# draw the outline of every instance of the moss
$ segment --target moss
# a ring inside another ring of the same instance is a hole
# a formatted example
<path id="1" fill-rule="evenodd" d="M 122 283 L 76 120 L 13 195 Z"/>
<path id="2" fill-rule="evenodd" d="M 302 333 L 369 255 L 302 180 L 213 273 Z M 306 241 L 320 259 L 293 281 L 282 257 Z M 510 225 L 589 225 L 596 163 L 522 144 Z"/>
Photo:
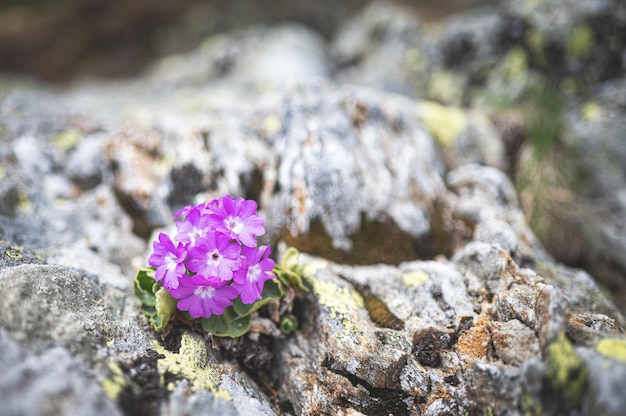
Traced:
<path id="1" fill-rule="evenodd" d="M 546 59 L 543 48 L 544 46 L 544 40 L 542 35 L 540 31 L 536 30 L 530 30 L 526 37 L 526 42 L 533 57 L 537 62 L 541 66 L 545 65 Z"/>
<path id="2" fill-rule="evenodd" d="M 467 116 L 461 109 L 453 107 L 447 107 L 434 102 L 425 101 L 420 104 L 420 109 L 418 115 L 419 118 L 438 142 L 440 144 L 445 147 L 450 147 L 463 132 L 467 129 L 468 123 Z"/>
<path id="3" fill-rule="evenodd" d="M 563 393 L 565 397 L 573 403 L 579 404 L 583 396 L 587 386 L 587 375 L 588 371 L 582 359 L 577 354 L 571 342 L 567 339 L 566 335 L 562 332 L 555 341 L 550 344 L 547 349 L 546 367 L 546 371 L 552 385 L 555 390 Z"/>
<path id="4" fill-rule="evenodd" d="M 231 395 L 225 390 L 219 388 L 220 380 L 220 373 L 212 365 L 209 361 L 205 343 L 201 338 L 192 335 L 186 332 L 182 335 L 180 348 L 178 353 L 174 353 L 167 350 L 156 342 L 153 342 L 153 346 L 156 352 L 165 356 L 157 361 L 158 370 L 164 383 L 166 373 L 187 379 L 191 386 L 192 390 L 210 390 L 215 396 L 225 400 L 232 400 Z M 174 386 L 167 386 L 172 389 Z"/>
<path id="5" fill-rule="evenodd" d="M 544 414 L 543 408 L 541 404 L 536 401 L 531 395 L 525 393 L 520 396 L 520 406 L 524 416 L 539 416 Z"/>
<path id="6" fill-rule="evenodd" d="M 583 59 L 589 56 L 594 42 L 592 29 L 588 26 L 583 24 L 575 27 L 570 35 L 567 46 L 567 50 L 570 55 L 576 58 Z"/>
<path id="7" fill-rule="evenodd" d="M 429 274 L 422 270 L 416 270 L 403 274 L 402 279 L 404 286 L 420 286 L 429 280 L 430 277 Z"/>
<path id="8" fill-rule="evenodd" d="M 109 363 L 108 367 L 112 375 L 101 382 L 102 387 L 106 395 L 116 402 L 121 392 L 126 388 L 127 384 L 125 379 L 123 373 L 122 369 L 117 364 L 113 363 Z"/>
<path id="9" fill-rule="evenodd" d="M 533 146 L 536 151 L 536 155 L 540 157 L 549 153 L 559 142 L 563 128 L 563 117 L 565 105 L 562 97 L 554 90 L 544 85 L 535 85 L 529 92 L 524 110 L 524 119 L 526 123 L 528 136 Z"/>
<path id="10" fill-rule="evenodd" d="M 609 338 L 601 340 L 597 343 L 596 347 L 597 351 L 606 356 L 615 359 L 624 363 L 626 363 L 626 340 L 618 338 Z"/>

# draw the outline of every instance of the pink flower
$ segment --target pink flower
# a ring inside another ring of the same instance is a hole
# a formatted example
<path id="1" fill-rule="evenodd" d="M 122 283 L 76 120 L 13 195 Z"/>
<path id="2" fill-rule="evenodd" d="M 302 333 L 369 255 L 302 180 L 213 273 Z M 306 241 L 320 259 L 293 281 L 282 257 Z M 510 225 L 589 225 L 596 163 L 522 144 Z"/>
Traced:
<path id="1" fill-rule="evenodd" d="M 203 213 L 201 208 L 197 206 L 190 208 L 185 219 L 181 221 L 176 222 L 177 232 L 173 239 L 173 242 L 179 242 L 188 245 L 193 245 L 198 238 L 205 237 L 210 230 L 208 222 L 209 216 Z"/>
<path id="2" fill-rule="evenodd" d="M 229 237 L 219 232 L 209 231 L 205 238 L 198 238 L 195 245 L 189 248 L 187 266 L 190 271 L 195 272 L 203 276 L 207 279 L 218 277 L 221 281 L 226 282 L 230 281 L 233 275 L 233 271 L 239 269 L 241 261 L 239 257 L 241 248 L 237 243 L 232 242 Z"/>
<path id="3" fill-rule="evenodd" d="M 175 214 L 177 231 L 173 238 L 163 233 L 159 234 L 158 241 L 153 242 L 153 252 L 148 261 L 150 265 L 156 268 L 155 279 L 178 300 L 178 309 L 186 311 L 194 318 L 222 315 L 227 307 L 232 306 L 232 300 L 238 297 L 244 304 L 251 304 L 262 298 L 263 289 L 266 281 L 273 278 L 274 261 L 269 258 L 270 250 L 269 246 L 261 246 L 257 249 L 256 237 L 265 234 L 264 219 L 257 214 L 257 205 L 255 201 L 225 195 L 208 202 L 183 207 Z"/>
<path id="4" fill-rule="evenodd" d="M 173 216 L 173 218 L 177 218 L 183 216 L 188 215 L 191 210 L 196 209 L 200 210 L 200 211 L 202 215 L 209 214 L 211 213 L 211 209 L 210 204 L 212 203 L 201 203 L 194 206 L 190 205 L 189 206 L 185 206 L 178 210 Z"/>
<path id="5" fill-rule="evenodd" d="M 256 247 L 256 242 L 255 237 L 265 234 L 264 223 L 264 218 L 256 214 L 257 208 L 256 202 L 252 200 L 246 200 L 242 198 L 234 199 L 231 195 L 226 195 L 211 202 L 211 207 L 212 213 L 209 217 L 209 223 L 214 226 L 216 231 L 223 233 L 249 247 Z"/>
<path id="6" fill-rule="evenodd" d="M 153 242 L 153 253 L 148 260 L 148 264 L 156 268 L 155 281 L 162 281 L 163 286 L 167 289 L 174 289 L 178 287 L 180 277 L 184 275 L 186 270 L 184 262 L 186 258 L 187 254 L 185 247 L 180 243 L 175 247 L 169 236 L 164 233 L 160 233 L 158 241 Z"/>
<path id="7" fill-rule="evenodd" d="M 261 246 L 257 249 L 244 246 L 241 253 L 242 267 L 234 273 L 232 286 L 237 289 L 243 304 L 251 304 L 260 299 L 266 281 L 272 279 L 275 275 L 271 272 L 274 267 L 274 261 L 268 258 L 271 251 L 270 246 Z"/>
<path id="8" fill-rule="evenodd" d="M 177 306 L 178 310 L 187 311 L 194 318 L 209 318 L 212 314 L 219 315 L 223 314 L 225 309 L 232 305 L 232 300 L 237 297 L 237 290 L 233 287 L 229 285 L 215 286 L 206 282 L 202 276 L 197 275 L 181 280 L 179 288 L 170 290 L 173 297 L 179 299 Z"/>

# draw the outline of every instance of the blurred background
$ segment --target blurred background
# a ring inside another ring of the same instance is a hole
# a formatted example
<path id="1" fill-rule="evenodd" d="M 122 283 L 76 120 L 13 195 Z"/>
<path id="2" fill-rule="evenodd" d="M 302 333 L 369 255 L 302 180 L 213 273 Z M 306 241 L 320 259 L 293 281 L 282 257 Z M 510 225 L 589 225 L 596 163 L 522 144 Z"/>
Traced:
<path id="1" fill-rule="evenodd" d="M 258 0 L 138 0 L 132 1 L 112 0 L 4 0 L 0 4 L 0 70 L 30 75 L 47 81 L 65 82 L 81 76 L 116 77 L 136 75 L 152 61 L 160 56 L 191 50 L 209 35 L 258 24 L 272 24 L 288 21 L 300 22 L 312 28 L 327 38 L 331 38 L 343 21 L 369 1 L 365 0 L 320 1 Z M 494 0 L 402 0 L 396 2 L 426 21 L 437 20 L 453 13 L 490 3 L 499 3 Z"/>

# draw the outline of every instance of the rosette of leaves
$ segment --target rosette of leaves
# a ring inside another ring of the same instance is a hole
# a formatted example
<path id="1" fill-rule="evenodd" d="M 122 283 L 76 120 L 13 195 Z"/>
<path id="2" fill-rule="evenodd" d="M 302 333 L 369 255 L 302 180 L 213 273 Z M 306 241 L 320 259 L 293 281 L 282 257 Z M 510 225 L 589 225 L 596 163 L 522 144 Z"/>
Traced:
<path id="1" fill-rule="evenodd" d="M 213 315 L 208 318 L 193 318 L 186 312 L 177 309 L 177 300 L 158 282 L 154 280 L 155 268 L 147 267 L 140 269 L 136 275 L 134 282 L 134 294 L 140 300 L 142 311 L 156 331 L 162 331 L 167 325 L 175 314 L 180 314 L 185 320 L 198 323 L 206 331 L 216 336 L 223 337 L 239 337 L 245 334 L 251 329 L 252 314 L 264 306 L 283 297 L 287 288 L 292 287 L 305 291 L 307 290 L 303 283 L 301 272 L 301 268 L 298 263 L 298 250 L 291 248 L 286 251 L 281 265 L 276 265 L 272 271 L 277 277 L 266 282 L 261 295 L 261 299 L 251 304 L 243 304 L 239 298 L 233 299 L 233 305 L 225 309 L 222 315 Z M 288 334 L 292 332 L 297 328 L 298 322 L 294 315 L 281 316 L 279 326 L 283 333 Z"/>

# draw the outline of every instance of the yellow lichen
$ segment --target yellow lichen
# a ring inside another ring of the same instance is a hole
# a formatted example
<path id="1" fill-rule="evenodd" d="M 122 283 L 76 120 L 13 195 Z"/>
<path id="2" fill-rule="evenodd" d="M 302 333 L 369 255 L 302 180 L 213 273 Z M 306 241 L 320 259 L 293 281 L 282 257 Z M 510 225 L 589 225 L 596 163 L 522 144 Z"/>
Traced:
<path id="1" fill-rule="evenodd" d="M 580 25 L 575 27 L 571 34 L 567 45 L 567 49 L 570 55 L 580 59 L 585 58 L 588 56 L 594 43 L 592 30 L 586 25 Z"/>
<path id="2" fill-rule="evenodd" d="M 316 279 L 309 280 L 314 292 L 318 299 L 319 303 L 329 308 L 331 317 L 334 318 L 340 315 L 346 315 L 353 311 L 364 308 L 364 302 L 362 296 L 356 291 L 345 287 L 341 287 L 333 283 Z"/>
<path id="3" fill-rule="evenodd" d="M 20 259 L 23 257 L 21 252 L 20 252 L 16 250 L 6 250 L 5 253 L 9 258 L 14 260 L 19 259 Z"/>
<path id="4" fill-rule="evenodd" d="M 404 60 L 406 64 L 411 70 L 416 72 L 420 72 L 426 69 L 427 60 L 423 53 L 418 49 L 412 49 L 407 51 L 404 57 Z"/>
<path id="5" fill-rule="evenodd" d="M 447 147 L 451 146 L 454 142 L 467 128 L 468 122 L 466 114 L 459 108 L 444 106 L 435 102 L 423 101 L 420 105 L 418 116 L 421 121 L 425 124 L 427 128 L 434 137 L 442 146 Z"/>
<path id="6" fill-rule="evenodd" d="M 542 4 L 545 0 L 527 0 L 530 6 L 534 8 Z"/>
<path id="7" fill-rule="evenodd" d="M 597 351 L 606 356 L 615 359 L 624 363 L 626 363 L 626 340 L 617 338 L 609 338 L 601 340 L 597 343 L 596 347 Z"/>
<path id="8" fill-rule="evenodd" d="M 18 194 L 18 210 L 22 212 L 23 212 L 27 211 L 30 207 L 31 203 L 29 198 L 25 191 L 19 191 Z"/>
<path id="9" fill-rule="evenodd" d="M 462 80 L 460 79 L 452 73 L 447 71 L 435 71 L 431 77 L 428 90 L 428 96 L 431 98 L 444 103 L 451 104 L 460 103 L 462 98 Z"/>
<path id="10" fill-rule="evenodd" d="M 62 151 L 67 151 L 72 149 L 82 140 L 82 135 L 78 130 L 73 129 L 57 134 L 52 140 L 55 145 Z"/>
<path id="11" fill-rule="evenodd" d="M 363 298 L 358 292 L 347 287 L 341 287 L 331 282 L 319 280 L 315 276 L 317 271 L 324 268 L 327 263 L 322 261 L 309 263 L 304 265 L 302 271 L 302 275 L 307 282 L 311 287 L 320 304 L 326 306 L 329 310 L 330 317 L 334 319 L 338 319 L 347 330 L 351 331 L 355 329 L 351 315 L 354 312 L 365 307 Z"/>
<path id="12" fill-rule="evenodd" d="M 164 374 L 169 373 L 187 379 L 191 386 L 192 390 L 210 390 L 215 396 L 225 400 L 233 400 L 228 391 L 219 388 L 220 380 L 220 373 L 212 365 L 209 361 L 206 347 L 202 339 L 185 332 L 181 339 L 181 344 L 178 353 L 174 353 L 167 350 L 155 341 L 153 342 L 153 346 L 156 352 L 165 356 L 157 362 L 158 370 L 162 378 L 162 383 L 164 383 Z M 168 385 L 168 388 L 173 388 L 173 386 Z"/>
<path id="13" fill-rule="evenodd" d="M 527 71 L 528 65 L 528 58 L 526 52 L 520 47 L 513 47 L 506 55 L 503 60 L 502 65 L 502 70 L 504 75 L 507 79 L 511 79 L 516 78 L 523 74 Z"/>
<path id="14" fill-rule="evenodd" d="M 422 270 L 416 270 L 404 274 L 402 277 L 403 282 L 405 286 L 420 286 L 426 282 L 430 278 L 429 274 Z"/>
<path id="15" fill-rule="evenodd" d="M 581 113 L 583 120 L 590 122 L 596 121 L 600 118 L 601 112 L 601 107 L 596 103 L 591 101 L 587 101 L 589 102 L 584 103 L 581 109 Z"/>
<path id="16" fill-rule="evenodd" d="M 105 379 L 100 383 L 105 393 L 110 399 L 115 400 L 119 397 L 119 395 L 127 385 L 122 371 L 120 367 L 115 363 L 109 363 L 108 367 L 112 374 L 111 377 Z"/>
<path id="17" fill-rule="evenodd" d="M 573 402 L 578 403 L 582 397 L 587 384 L 587 368 L 564 333 L 560 333 L 557 339 L 548 346 L 546 364 L 546 370 L 548 375 L 555 390 L 563 392 L 566 397 Z"/>
<path id="18" fill-rule="evenodd" d="M 265 133 L 271 135 L 276 133 L 280 131 L 281 127 L 281 121 L 277 114 L 271 114 L 266 117 L 263 121 L 262 126 Z"/>

